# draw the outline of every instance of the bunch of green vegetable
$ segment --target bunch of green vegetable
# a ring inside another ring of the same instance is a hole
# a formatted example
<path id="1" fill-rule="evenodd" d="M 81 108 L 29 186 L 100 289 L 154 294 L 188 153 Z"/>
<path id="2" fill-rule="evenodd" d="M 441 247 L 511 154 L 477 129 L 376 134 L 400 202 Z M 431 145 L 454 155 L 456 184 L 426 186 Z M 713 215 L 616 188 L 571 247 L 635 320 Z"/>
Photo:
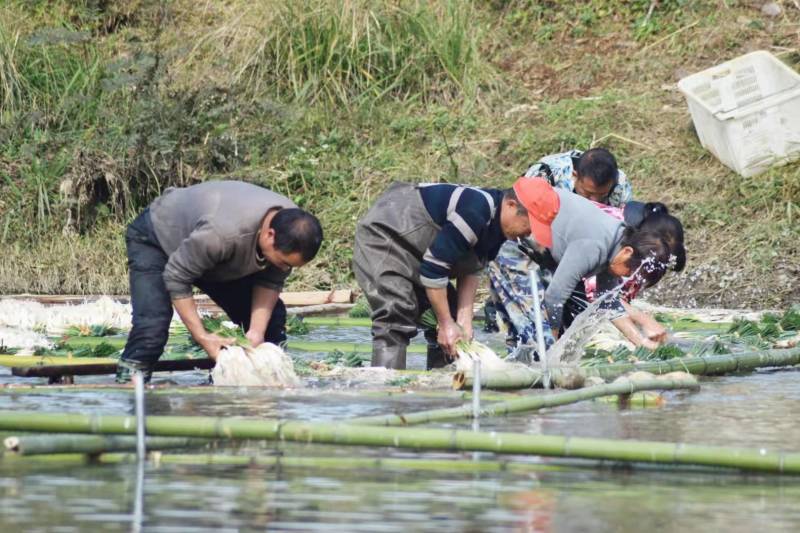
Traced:
<path id="1" fill-rule="evenodd" d="M 363 365 L 364 361 L 360 353 L 354 352 L 346 353 L 339 350 L 332 350 L 323 360 L 324 363 L 330 366 L 359 367 Z"/>

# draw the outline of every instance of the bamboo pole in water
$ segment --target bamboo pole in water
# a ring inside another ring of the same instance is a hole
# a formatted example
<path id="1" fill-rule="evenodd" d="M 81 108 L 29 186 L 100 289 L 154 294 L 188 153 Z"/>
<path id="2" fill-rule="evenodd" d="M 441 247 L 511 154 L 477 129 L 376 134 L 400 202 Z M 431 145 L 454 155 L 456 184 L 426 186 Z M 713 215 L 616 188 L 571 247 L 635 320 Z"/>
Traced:
<path id="1" fill-rule="evenodd" d="M 353 318 L 355 317 L 319 316 L 312 316 L 310 317 L 304 317 L 303 322 L 310 326 L 321 326 L 344 327 L 369 327 L 373 324 L 371 318 L 363 317 Z M 482 322 L 479 320 L 474 320 L 475 324 Z"/>
<path id="2" fill-rule="evenodd" d="M 372 344 L 368 342 L 366 343 L 359 343 L 339 341 L 309 341 L 290 339 L 287 344 L 287 351 L 327 352 L 331 352 L 336 350 L 347 353 L 353 352 L 364 353 L 372 353 Z M 426 346 L 419 344 L 412 344 L 407 347 L 407 353 L 426 353 Z"/>
<path id="3" fill-rule="evenodd" d="M 135 437 L 115 435 L 57 434 L 17 435 L 6 438 L 4 444 L 6 450 L 21 455 L 36 455 L 70 453 L 93 454 L 122 451 L 136 451 L 137 441 Z M 146 442 L 147 450 L 156 450 L 189 448 L 207 445 L 211 440 L 180 437 L 147 437 Z"/>
<path id="4" fill-rule="evenodd" d="M 480 416 L 492 416 L 523 412 L 564 405 L 604 396 L 626 394 L 647 390 L 665 390 L 688 389 L 696 390 L 700 387 L 694 377 L 675 379 L 623 380 L 609 384 L 599 385 L 571 391 L 549 394 L 544 394 L 499 402 L 485 406 L 480 409 Z M 413 425 L 450 420 L 469 418 L 473 416 L 471 406 L 462 406 L 458 407 L 439 409 L 403 414 L 395 414 L 356 418 L 347 421 L 347 424 L 381 426 L 396 426 Z"/>
<path id="5" fill-rule="evenodd" d="M 247 455 L 187 453 L 162 453 L 157 451 L 149 456 L 157 464 L 169 464 L 203 466 L 207 465 L 258 466 L 304 469 L 372 469 L 415 470 L 452 473 L 497 472 L 545 472 L 562 471 L 577 467 L 586 467 L 586 463 L 562 464 L 548 464 L 533 462 L 517 462 L 509 460 L 487 460 L 471 461 L 459 456 L 452 458 L 435 459 L 332 456 L 321 457 L 317 456 L 255 455 Z M 18 454 L 6 455 L 2 457 L 3 463 L 19 465 L 41 461 L 69 463 L 73 462 L 84 463 L 88 461 L 110 464 L 136 462 L 136 454 L 115 452 L 101 453 L 96 455 L 79 453 L 59 453 L 44 455 L 24 455 Z"/>
<path id="6" fill-rule="evenodd" d="M 62 365 L 66 364 L 73 365 L 116 364 L 116 360 L 111 358 L 72 358 L 64 356 L 44 356 L 4 355 L 0 355 L 0 366 L 11 368 L 33 367 L 47 365 Z"/>
<path id="7" fill-rule="evenodd" d="M 289 339 L 287 346 L 288 351 L 328 352 L 336 350 L 347 352 L 371 353 L 372 347 L 370 342 L 316 341 Z M 123 348 L 127 339 L 123 337 L 105 337 L 75 336 L 66 339 L 66 343 L 74 348 L 87 347 L 93 347 L 105 343 L 119 349 Z M 0 355 L 3 366 L 12 366 L 6 363 L 18 363 L 23 360 L 28 364 L 15 364 L 15 366 L 30 366 L 44 360 L 50 361 L 67 359 L 67 356 L 50 355 L 46 356 L 22 356 Z M 408 353 L 426 353 L 426 346 L 421 344 L 412 344 L 408 346 Z M 111 362 L 116 360 L 108 358 L 70 358 L 70 361 Z M 170 358 L 181 360 L 173 353 Z"/>
<path id="8" fill-rule="evenodd" d="M 396 447 L 419 450 L 476 451 L 523 455 L 537 455 L 618 461 L 715 466 L 767 472 L 800 474 L 800 453 L 770 452 L 766 450 L 657 442 L 530 435 L 516 433 L 464 431 L 460 430 L 347 425 L 340 422 L 311 422 L 200 417 L 154 416 L 147 419 L 147 431 L 149 435 L 209 438 L 250 439 L 325 444 Z M 135 420 L 132 416 L 90 415 L 63 413 L 13 412 L 0 412 L 0 429 L 31 431 L 107 434 L 132 434 L 135 430 Z"/>
<path id="9" fill-rule="evenodd" d="M 370 327 L 372 323 L 370 318 L 337 317 L 336 317 L 313 316 L 309 317 L 304 317 L 303 322 L 310 326 L 322 326 L 345 327 Z"/>
<path id="10" fill-rule="evenodd" d="M 556 385 L 561 386 L 576 376 L 585 377 L 597 376 L 606 379 L 612 379 L 628 372 L 643 371 L 655 374 L 663 374 L 676 371 L 681 371 L 697 375 L 718 375 L 753 371 L 758 368 L 800 365 L 800 347 L 790 349 L 778 349 L 755 352 L 698 357 L 687 357 L 640 363 L 617 363 L 592 367 L 562 368 L 553 368 L 550 373 Z M 542 374 L 539 370 L 521 365 L 516 365 L 507 370 L 483 373 L 481 380 L 482 387 L 492 389 L 520 389 L 541 386 Z M 472 379 L 469 371 L 455 373 L 453 387 L 459 390 L 472 388 Z"/>

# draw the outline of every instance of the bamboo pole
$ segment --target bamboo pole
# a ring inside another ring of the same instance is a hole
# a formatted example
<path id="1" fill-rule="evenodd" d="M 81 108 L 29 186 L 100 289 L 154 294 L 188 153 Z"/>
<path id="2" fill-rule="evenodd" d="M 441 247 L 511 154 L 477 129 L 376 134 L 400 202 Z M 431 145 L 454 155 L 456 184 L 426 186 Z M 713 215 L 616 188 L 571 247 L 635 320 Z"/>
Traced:
<path id="1" fill-rule="evenodd" d="M 636 363 L 617 363 L 592 367 L 562 368 L 554 368 L 549 371 L 557 386 L 561 386 L 576 376 L 583 378 L 594 376 L 609 380 L 631 371 L 643 371 L 655 374 L 664 374 L 676 371 L 681 371 L 696 375 L 719 375 L 752 371 L 758 368 L 800 365 L 800 348 L 791 348 L 732 354 L 698 357 L 688 357 L 659 361 Z M 541 386 L 542 374 L 537 369 L 520 365 L 516 365 L 508 370 L 483 373 L 481 380 L 483 388 L 498 389 L 520 389 Z M 473 383 L 469 371 L 455 373 L 453 387 L 458 390 L 468 390 Z"/>
<path id="2" fill-rule="evenodd" d="M 322 326 L 345 327 L 370 327 L 372 323 L 371 319 L 366 317 L 360 318 L 347 317 L 343 316 L 339 317 L 335 316 L 329 317 L 319 316 L 303 317 L 303 322 L 310 326 Z M 478 320 L 474 320 L 476 324 L 482 322 Z"/>
<path id="3" fill-rule="evenodd" d="M 312 422 L 202 417 L 154 416 L 147 419 L 147 431 L 149 435 L 229 439 L 251 439 L 323 444 L 394 447 L 419 450 L 478 451 L 519 455 L 536 455 L 619 461 L 714 466 L 766 472 L 800 474 L 800 453 L 771 452 L 766 450 L 659 442 L 586 438 L 497 432 L 483 432 L 443 429 L 363 426 L 343 424 L 339 422 Z M 27 431 L 106 434 L 132 434 L 135 429 L 135 420 L 132 416 L 88 415 L 67 413 L 9 412 L 0 412 L 0 428 Z"/>
<path id="4" fill-rule="evenodd" d="M 328 352 L 337 350 L 347 352 L 372 353 L 372 344 L 368 342 L 322 341 L 314 341 L 290 339 L 287 344 L 287 351 Z M 66 356 L 49 355 L 45 356 L 22 356 L 0 355 L 0 365 L 7 366 L 28 366 L 39 363 L 45 359 L 49 361 L 54 359 L 57 361 L 67 359 L 74 361 L 107 362 L 116 360 L 108 358 L 70 358 Z M 76 336 L 66 338 L 66 343 L 75 348 L 86 347 L 93 347 L 102 343 L 106 343 L 118 349 L 124 348 L 127 339 L 123 337 L 105 337 Z M 408 353 L 426 353 L 426 346 L 422 344 L 412 344 L 408 346 Z M 169 360 L 182 360 L 185 358 L 178 358 L 173 352 Z M 17 364 L 16 359 L 24 359 L 28 364 Z"/>
<path id="5" fill-rule="evenodd" d="M 672 390 L 685 389 L 696 390 L 700 387 L 694 377 L 687 379 L 665 379 L 633 380 L 623 379 L 614 383 L 589 387 L 581 389 L 550 394 L 540 394 L 535 396 L 504 401 L 482 407 L 479 412 L 479 416 L 493 416 L 537 410 L 542 408 L 560 406 L 605 396 L 625 394 L 648 390 Z M 402 426 L 469 418 L 473 416 L 471 405 L 460 406 L 460 407 L 437 409 L 404 414 L 395 414 L 356 418 L 346 421 L 350 424 L 378 426 Z"/>
<path id="6" fill-rule="evenodd" d="M 0 366 L 11 368 L 30 367 L 48 365 L 62 365 L 66 364 L 71 365 L 116 364 L 116 360 L 109 358 L 73 358 L 57 356 L 34 356 L 12 355 L 0 355 Z"/>
<path id="7" fill-rule="evenodd" d="M 40 435 L 17 435 L 8 437 L 3 441 L 6 451 L 23 455 L 35 455 L 68 453 L 95 454 L 122 451 L 136 451 L 137 441 L 135 437 L 115 435 L 55 434 Z M 203 446 L 211 442 L 210 440 L 181 437 L 147 437 L 146 446 L 148 450 L 176 449 Z"/>
<path id="8" fill-rule="evenodd" d="M 370 318 L 355 318 L 343 316 L 344 317 L 334 317 L 313 316 L 303 318 L 304 323 L 310 326 L 324 326 L 347 327 L 370 327 L 372 322 Z"/>
<path id="9" fill-rule="evenodd" d="M 605 396 L 592 399 L 596 402 L 611 404 L 616 404 L 623 408 L 646 408 L 659 407 L 663 406 L 666 402 L 665 398 L 656 392 L 652 391 L 643 391 L 628 395 Z"/>
<path id="10" fill-rule="evenodd" d="M 255 455 L 207 454 L 189 453 L 163 453 L 156 451 L 150 453 L 150 457 L 156 465 L 167 464 L 201 466 L 210 465 L 249 466 L 262 466 L 279 468 L 310 469 L 367 469 L 412 470 L 453 473 L 496 472 L 507 472 L 518 473 L 563 471 L 573 468 L 586 468 L 586 463 L 564 464 L 546 464 L 534 462 L 517 462 L 509 460 L 485 460 L 475 461 L 463 460 L 463 457 L 436 459 L 332 456 L 321 457 L 317 456 Z M 2 464 L 19 464 L 34 463 L 40 461 L 74 463 L 92 463 L 114 464 L 136 462 L 136 454 L 116 452 L 104 452 L 96 455 L 74 452 L 65 453 L 34 455 L 11 454 L 2 457 Z"/>
<path id="11" fill-rule="evenodd" d="M 330 352 L 336 350 L 347 353 L 355 352 L 360 353 L 372 353 L 372 343 L 360 343 L 337 341 L 309 341 L 290 339 L 287 344 L 287 351 L 324 352 Z M 407 353 L 412 353 L 421 354 L 426 353 L 426 346 L 421 344 L 410 344 L 407 349 Z"/>
<path id="12" fill-rule="evenodd" d="M 343 469 L 347 470 L 364 469 L 409 470 L 452 473 L 507 472 L 519 474 L 572 471 L 579 469 L 596 468 L 612 470 L 621 466 L 616 462 L 587 463 L 583 460 L 557 459 L 546 463 L 509 460 L 505 459 L 489 460 L 482 458 L 478 461 L 466 459 L 460 455 L 445 459 L 393 458 L 334 456 L 320 457 L 316 456 L 252 455 L 165 453 L 154 451 L 150 456 L 155 465 L 167 464 L 197 466 L 217 465 L 236 466 L 258 466 L 282 469 Z M 95 455 L 71 453 L 25 456 L 14 454 L 2 456 L 3 467 L 23 467 L 33 464 L 65 465 L 70 464 L 115 464 L 135 462 L 136 456 L 129 453 L 112 452 Z M 624 463 L 625 472 L 632 468 L 646 471 L 697 472 L 731 473 L 718 467 L 655 463 Z M 736 487 L 737 495 L 746 488 Z"/>
<path id="13" fill-rule="evenodd" d="M 5 394 L 72 394 L 76 392 L 94 392 L 132 394 L 133 390 L 130 384 L 81 384 L 71 385 L 55 384 L 32 385 L 25 383 L 11 383 L 0 386 L 0 395 Z M 472 396 L 471 392 L 444 390 L 432 390 L 408 389 L 401 386 L 388 386 L 380 389 L 365 389 L 341 390 L 332 391 L 328 394 L 350 397 L 405 397 L 459 400 L 470 400 Z M 192 395 L 203 394 L 224 395 L 237 394 L 236 388 L 213 387 L 208 385 L 178 386 L 165 384 L 148 384 L 147 395 Z M 520 397 L 523 393 L 513 391 L 489 393 L 482 392 L 480 399 L 490 401 L 502 401 L 516 397 Z M 310 389 L 297 389 L 294 393 L 314 395 L 319 393 Z M 413 375 L 423 371 L 406 371 L 399 375 Z M 265 394 L 269 393 L 271 389 L 264 389 Z"/>

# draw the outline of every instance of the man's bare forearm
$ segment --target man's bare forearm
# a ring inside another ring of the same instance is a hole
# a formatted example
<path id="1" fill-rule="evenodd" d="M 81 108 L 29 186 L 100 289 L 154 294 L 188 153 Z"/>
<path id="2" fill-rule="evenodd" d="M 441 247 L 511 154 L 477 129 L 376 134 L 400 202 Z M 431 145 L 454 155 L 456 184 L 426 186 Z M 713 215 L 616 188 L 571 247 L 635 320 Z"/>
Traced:
<path id="1" fill-rule="evenodd" d="M 193 297 L 189 297 L 172 300 L 172 303 L 181 319 L 186 326 L 189 332 L 196 340 L 202 337 L 206 332 L 201 319 L 197 310 L 197 306 Z"/>
<path id="2" fill-rule="evenodd" d="M 426 294 L 440 326 L 447 323 L 453 322 L 447 297 L 447 288 L 434 288 L 426 287 Z"/>
<path id="3" fill-rule="evenodd" d="M 256 338 L 260 338 L 263 342 L 263 337 L 268 325 L 280 294 L 278 290 L 260 286 L 255 286 L 253 290 L 252 299 L 252 306 L 250 324 L 247 337 L 252 341 Z"/>
<path id="4" fill-rule="evenodd" d="M 479 283 L 479 277 L 475 275 L 469 275 L 458 278 L 457 283 L 457 314 L 456 318 L 458 323 L 462 325 L 468 325 L 472 323 L 474 312 L 474 304 Z"/>

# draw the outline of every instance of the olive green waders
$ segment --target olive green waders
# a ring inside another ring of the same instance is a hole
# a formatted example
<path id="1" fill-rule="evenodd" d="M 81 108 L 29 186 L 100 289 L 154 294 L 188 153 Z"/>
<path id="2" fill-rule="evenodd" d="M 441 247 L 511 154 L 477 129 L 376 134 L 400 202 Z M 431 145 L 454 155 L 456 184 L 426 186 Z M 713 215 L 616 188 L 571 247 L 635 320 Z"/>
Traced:
<path id="1" fill-rule="evenodd" d="M 406 352 L 410 339 L 417 334 L 419 317 L 430 305 L 419 275 L 423 255 L 441 229 L 431 218 L 415 185 L 407 183 L 393 183 L 358 223 L 356 228 L 353 267 L 356 278 L 371 307 L 373 347 L 372 365 L 398 369 L 406 368 Z M 429 330 L 424 333 L 428 343 L 428 369 L 443 366 L 448 362 L 436 340 L 436 330 Z M 452 275 L 477 273 L 481 267 L 474 253 L 471 254 L 454 266 Z M 451 283 L 448 287 L 448 299 L 452 313 L 455 317 L 456 292 Z"/>

